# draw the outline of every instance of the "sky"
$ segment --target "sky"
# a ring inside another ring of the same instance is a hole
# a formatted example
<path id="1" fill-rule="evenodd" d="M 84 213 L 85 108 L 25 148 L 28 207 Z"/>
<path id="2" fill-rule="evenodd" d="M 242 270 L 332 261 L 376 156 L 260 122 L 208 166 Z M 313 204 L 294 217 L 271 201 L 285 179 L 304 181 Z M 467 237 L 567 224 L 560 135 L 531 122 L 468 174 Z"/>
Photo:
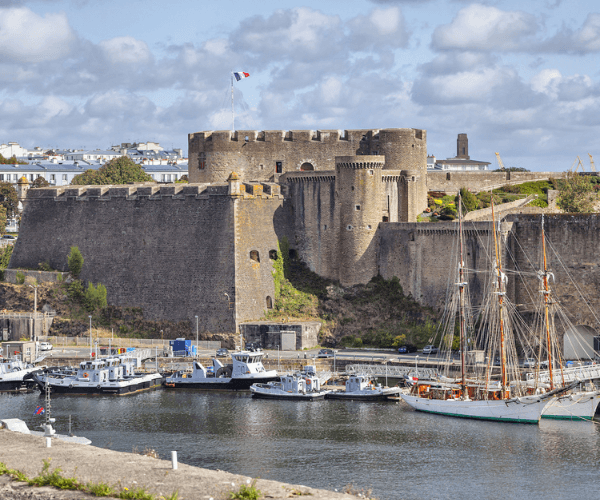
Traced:
<path id="1" fill-rule="evenodd" d="M 588 170 L 590 153 L 600 161 L 600 3 L 595 0 L 493 0 L 477 2 L 453 0 L 259 0 L 0 0 L 0 143 L 15 141 L 25 147 L 104 149 L 123 142 L 157 141 L 166 148 L 187 148 L 187 134 L 205 130 L 231 130 L 231 71 L 250 72 L 250 77 L 234 83 L 235 129 L 258 130 L 419 128 L 427 130 L 428 153 L 441 159 L 455 157 L 457 133 L 468 133 L 471 159 L 490 162 L 495 169 L 497 151 L 506 166 L 541 171 L 565 171 L 579 155 Z"/>

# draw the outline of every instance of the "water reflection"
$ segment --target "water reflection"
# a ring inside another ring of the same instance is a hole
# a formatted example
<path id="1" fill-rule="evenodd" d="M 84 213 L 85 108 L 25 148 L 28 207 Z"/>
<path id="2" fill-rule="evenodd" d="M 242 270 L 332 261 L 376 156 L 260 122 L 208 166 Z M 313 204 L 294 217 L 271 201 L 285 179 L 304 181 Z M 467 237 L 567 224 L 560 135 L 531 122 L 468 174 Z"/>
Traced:
<path id="1" fill-rule="evenodd" d="M 75 433 L 90 438 L 95 445 L 125 451 L 153 448 L 164 458 L 176 449 L 182 462 L 204 467 L 317 487 L 340 488 L 351 483 L 362 488 L 373 488 L 373 495 L 382 499 L 450 498 L 563 498 L 589 497 L 594 488 L 599 458 L 600 431 L 594 423 L 543 421 L 539 427 L 463 420 L 416 413 L 402 405 L 379 403 L 365 404 L 347 401 L 325 401 L 307 402 L 252 400 L 247 394 L 182 391 L 154 391 L 129 397 L 54 397 L 52 406 L 59 430 L 66 431 L 68 415 L 72 415 Z M 0 417 L 20 417 L 33 429 L 42 420 L 31 415 L 40 398 L 35 394 L 13 396 L 0 394 Z"/>

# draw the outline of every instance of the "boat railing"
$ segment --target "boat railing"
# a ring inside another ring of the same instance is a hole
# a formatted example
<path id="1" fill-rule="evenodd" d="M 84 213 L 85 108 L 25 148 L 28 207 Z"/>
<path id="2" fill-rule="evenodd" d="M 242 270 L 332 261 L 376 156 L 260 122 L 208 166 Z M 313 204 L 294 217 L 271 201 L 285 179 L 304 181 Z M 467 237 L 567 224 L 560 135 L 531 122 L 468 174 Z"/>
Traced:
<path id="1" fill-rule="evenodd" d="M 354 364 L 346 366 L 345 370 L 348 375 L 362 374 L 373 377 L 384 377 L 403 378 L 409 374 L 416 375 L 421 378 L 434 378 L 437 374 L 436 369 L 426 368 L 419 368 L 416 372 L 414 367 L 400 366 L 372 365 L 366 364 Z"/>
<path id="2" fill-rule="evenodd" d="M 600 365 L 584 365 L 579 366 L 560 369 L 556 368 L 552 371 L 554 380 L 562 380 L 563 376 L 566 383 L 582 380 L 600 379 Z M 544 370 L 537 374 L 539 383 L 550 383 L 550 370 Z M 528 372 L 526 375 L 527 380 L 534 380 L 536 377 L 536 373 Z"/>

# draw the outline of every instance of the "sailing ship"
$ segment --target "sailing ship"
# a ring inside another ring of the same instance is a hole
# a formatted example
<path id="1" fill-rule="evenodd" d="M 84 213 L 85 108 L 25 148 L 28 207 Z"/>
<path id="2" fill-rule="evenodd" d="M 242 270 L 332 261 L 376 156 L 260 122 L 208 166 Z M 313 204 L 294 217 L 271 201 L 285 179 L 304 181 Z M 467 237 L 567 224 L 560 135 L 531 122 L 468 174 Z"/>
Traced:
<path id="1" fill-rule="evenodd" d="M 460 375 L 458 379 L 446 376 L 433 380 L 420 380 L 406 393 L 401 393 L 401 398 L 415 410 L 447 416 L 507 422 L 537 424 L 548 401 L 554 394 L 563 392 L 565 388 L 543 393 L 531 390 L 521 378 L 518 368 L 518 361 L 510 314 L 514 308 L 507 300 L 505 288 L 507 279 L 503 269 L 492 199 L 492 232 L 495 257 L 491 292 L 487 295 L 477 317 L 473 317 L 471 308 L 467 307 L 468 293 L 467 269 L 465 265 L 461 198 L 459 193 L 458 207 L 459 219 L 458 241 L 459 249 L 458 273 L 455 293 L 451 302 L 457 309 L 449 308 L 446 316 L 445 329 L 441 331 L 441 345 L 448 354 L 444 365 L 447 369 L 452 365 L 451 353 L 456 322 L 458 323 L 460 355 Z M 483 348 L 481 354 L 488 354 L 485 363 L 473 355 L 469 356 L 471 363 L 467 365 L 467 351 L 474 355 L 477 346 Z M 478 326 L 477 335 L 473 335 L 476 322 Z M 497 363 L 500 374 L 495 373 Z"/>
<path id="2" fill-rule="evenodd" d="M 544 408 L 542 414 L 542 418 L 549 419 L 574 420 L 591 420 L 594 416 L 600 401 L 600 390 L 596 389 L 590 376 L 584 375 L 584 370 L 568 368 L 564 366 L 563 352 L 555 329 L 555 316 L 558 314 L 568 328 L 572 326 L 566 315 L 560 310 L 559 303 L 552 296 L 549 283 L 554 277 L 548 268 L 544 222 L 544 217 L 542 213 L 541 226 L 542 256 L 542 269 L 539 273 L 539 278 L 542 283 L 541 293 L 543 297 L 543 313 L 538 315 L 543 319 L 539 344 L 538 359 L 542 359 L 545 353 L 545 363 L 549 369 L 542 371 L 538 368 L 534 374 L 528 374 L 527 379 L 538 390 L 553 389 L 569 386 L 569 390 L 550 399 Z M 594 369 L 594 374 L 598 379 L 598 372 Z"/>

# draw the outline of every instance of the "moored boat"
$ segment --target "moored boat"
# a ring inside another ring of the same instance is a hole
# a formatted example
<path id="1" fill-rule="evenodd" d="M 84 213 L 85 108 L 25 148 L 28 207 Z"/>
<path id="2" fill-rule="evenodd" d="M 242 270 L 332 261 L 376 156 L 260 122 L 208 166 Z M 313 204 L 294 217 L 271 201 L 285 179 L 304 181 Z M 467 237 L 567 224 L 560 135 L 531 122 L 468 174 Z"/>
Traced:
<path id="1" fill-rule="evenodd" d="M 162 384 L 163 378 L 159 373 L 140 374 L 134 371 L 138 360 L 127 354 L 81 362 L 76 370 L 68 368 L 58 369 L 49 369 L 42 372 L 33 374 L 33 378 L 38 385 L 41 391 L 45 391 L 45 385 L 47 382 L 52 393 L 79 395 L 96 395 L 100 394 L 119 395 L 129 394 L 158 387 Z"/>
<path id="2" fill-rule="evenodd" d="M 41 371 L 41 368 L 28 364 L 17 358 L 13 358 L 9 359 L 2 359 L 0 362 L 0 392 L 11 391 L 24 391 L 36 385 L 32 379 L 32 374 Z"/>
<path id="3" fill-rule="evenodd" d="M 280 377 L 280 381 L 274 382 L 253 384 L 250 388 L 253 398 L 272 399 L 278 399 L 302 401 L 308 401 L 325 398 L 332 391 L 322 389 L 320 379 L 317 375 L 316 368 L 311 365 L 304 367 L 303 371 L 294 373 Z"/>
<path id="4" fill-rule="evenodd" d="M 232 364 L 224 365 L 217 359 L 213 358 L 212 367 L 206 368 L 199 361 L 194 361 L 190 370 L 180 370 L 165 379 L 165 388 L 181 388 L 215 390 L 249 390 L 253 383 L 265 383 L 279 379 L 275 370 L 266 370 L 262 363 L 263 353 L 259 351 L 239 351 L 231 353 Z"/>
<path id="5" fill-rule="evenodd" d="M 389 397 L 400 395 L 400 387 L 384 387 L 379 384 L 375 384 L 372 378 L 363 374 L 356 375 L 351 375 L 346 382 L 344 390 L 340 391 L 332 391 L 326 395 L 326 399 L 352 400 L 359 401 L 384 401 L 389 399 Z"/>

